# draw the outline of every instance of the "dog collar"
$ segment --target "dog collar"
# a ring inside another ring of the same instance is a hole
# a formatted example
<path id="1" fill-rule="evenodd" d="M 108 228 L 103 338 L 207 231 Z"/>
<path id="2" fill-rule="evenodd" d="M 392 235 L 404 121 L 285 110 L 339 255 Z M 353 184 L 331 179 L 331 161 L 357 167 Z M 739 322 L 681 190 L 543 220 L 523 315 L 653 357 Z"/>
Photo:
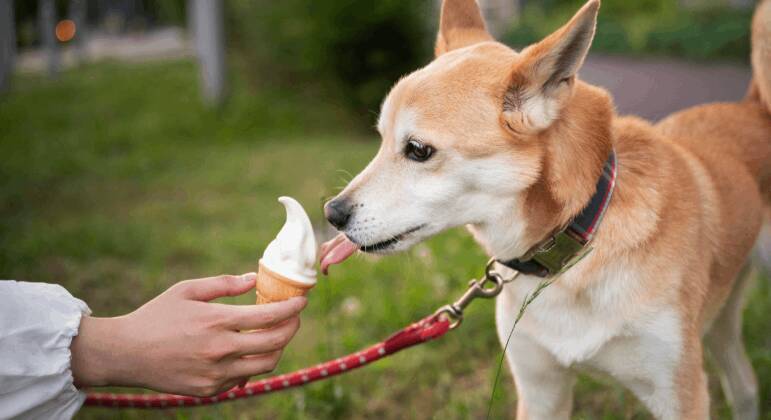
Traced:
<path id="1" fill-rule="evenodd" d="M 579 261 L 591 251 L 590 243 L 609 205 L 615 187 L 617 171 L 616 152 L 612 150 L 603 167 L 602 173 L 597 182 L 595 192 L 588 203 L 577 216 L 570 221 L 567 225 L 535 246 L 523 257 L 506 261 L 497 260 L 500 263 L 523 274 L 541 277 L 547 277 L 562 273 Z"/>

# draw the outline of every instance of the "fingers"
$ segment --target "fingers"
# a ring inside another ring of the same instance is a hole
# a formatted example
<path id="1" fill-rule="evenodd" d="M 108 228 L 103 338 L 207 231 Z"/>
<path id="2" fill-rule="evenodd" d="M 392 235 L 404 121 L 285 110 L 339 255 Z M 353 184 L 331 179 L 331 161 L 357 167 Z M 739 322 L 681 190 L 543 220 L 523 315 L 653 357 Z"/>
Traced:
<path id="1" fill-rule="evenodd" d="M 223 383 L 213 395 L 216 395 L 232 390 L 237 387 L 241 388 L 241 387 L 245 386 L 248 381 L 248 377 L 244 378 L 240 378 L 229 380 Z"/>
<path id="2" fill-rule="evenodd" d="M 211 304 L 216 310 L 221 311 L 224 315 L 224 323 L 227 328 L 234 330 L 245 330 L 264 329 L 278 324 L 290 318 L 295 317 L 305 308 L 308 300 L 304 297 L 295 297 L 285 301 L 259 305 L 237 305 Z"/>
<path id="3" fill-rule="evenodd" d="M 235 354 L 239 356 L 267 353 L 283 349 L 287 345 L 297 332 L 300 326 L 300 321 L 299 317 L 294 317 L 270 329 L 256 331 L 248 333 L 233 333 L 234 346 L 237 350 Z"/>
<path id="4" fill-rule="evenodd" d="M 202 301 L 209 301 L 220 297 L 241 295 L 253 288 L 256 280 L 256 273 L 247 273 L 239 276 L 229 275 L 222 275 L 214 277 L 183 281 L 174 286 L 174 290 L 182 295 L 186 299 Z"/>
<path id="5" fill-rule="evenodd" d="M 233 361 L 228 368 L 228 372 L 229 376 L 238 378 L 249 377 L 266 373 L 273 371 L 276 367 L 280 359 L 282 352 L 280 351 L 277 351 L 257 356 L 243 357 Z"/>

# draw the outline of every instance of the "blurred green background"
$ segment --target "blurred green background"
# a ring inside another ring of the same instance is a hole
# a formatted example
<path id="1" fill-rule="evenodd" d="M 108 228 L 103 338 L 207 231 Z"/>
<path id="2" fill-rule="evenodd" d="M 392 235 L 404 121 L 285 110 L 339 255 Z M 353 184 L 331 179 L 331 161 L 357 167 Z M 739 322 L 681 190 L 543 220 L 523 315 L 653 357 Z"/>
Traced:
<path id="1" fill-rule="evenodd" d="M 752 7 L 743 8 L 729 7 L 732 3 L 727 1 L 636 0 L 632 1 L 603 1 L 601 14 L 592 48 L 593 52 L 602 52 L 618 54 L 674 56 L 705 60 L 712 59 L 733 59 L 747 61 L 749 54 L 749 38 Z M 527 45 L 540 39 L 568 20 L 584 2 L 580 0 L 545 0 L 525 2 L 520 20 L 504 34 L 503 39 L 514 45 Z"/>
<path id="2" fill-rule="evenodd" d="M 325 198 L 335 194 L 375 153 L 379 142 L 371 127 L 383 97 L 399 76 L 429 62 L 437 17 L 434 3 L 403 0 L 363 1 L 226 1 L 225 5 L 229 97 L 219 108 L 202 105 L 196 61 L 191 57 L 130 62 L 115 59 L 93 60 L 64 69 L 55 80 L 31 70 L 18 71 L 0 105 L 0 277 L 59 283 L 89 304 L 96 315 L 109 316 L 129 312 L 177 281 L 196 277 L 256 270 L 257 259 L 282 224 L 284 214 L 275 197 L 288 194 L 302 201 L 317 226 L 325 226 L 320 209 Z M 165 412 L 82 410 L 80 418 L 368 418 L 484 418 L 501 350 L 493 328 L 493 304 L 480 302 L 471 307 L 462 328 L 436 341 L 335 379 L 278 394 L 213 407 Z M 487 258 L 464 231 L 454 229 L 401 255 L 381 259 L 361 256 L 333 269 L 312 292 L 301 331 L 286 351 L 278 370 L 284 372 L 356 350 L 427 314 L 464 291 L 467 279 L 479 275 Z M 679 2 L 674 0 L 604 1 L 594 51 L 640 56 L 688 57 L 702 63 L 731 59 L 747 63 L 750 8 L 735 8 L 724 2 Z M 757 273 L 745 315 L 745 339 L 761 386 L 762 414 L 771 419 L 771 288 L 767 274 Z M 581 419 L 641 419 L 650 417 L 632 395 L 607 379 L 582 375 L 577 388 L 574 417 Z M 581 1 L 525 1 L 519 15 L 501 30 L 502 40 L 522 46 L 555 29 L 571 15 Z M 113 29 L 122 37 L 168 25 L 184 25 L 187 13 L 184 1 L 133 1 L 134 11 Z M 38 12 L 29 2 L 16 1 L 19 52 L 37 49 L 40 40 L 28 28 Z M 517 396 L 507 369 L 493 399 L 493 418 L 512 418 Z M 729 418 L 729 408 L 709 365 L 713 418 Z M 99 30 L 99 10 L 89 2 L 89 18 Z M 228 300 L 249 305 L 253 295 Z"/>

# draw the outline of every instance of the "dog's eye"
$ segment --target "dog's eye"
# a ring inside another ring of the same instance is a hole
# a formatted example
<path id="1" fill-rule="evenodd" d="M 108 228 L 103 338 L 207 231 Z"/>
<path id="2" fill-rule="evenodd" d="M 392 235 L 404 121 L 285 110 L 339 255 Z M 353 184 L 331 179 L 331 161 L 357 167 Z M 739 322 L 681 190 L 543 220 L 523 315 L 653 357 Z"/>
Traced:
<path id="1" fill-rule="evenodd" d="M 417 162 L 423 162 L 429 159 L 433 154 L 435 150 L 432 146 L 426 145 L 419 141 L 414 139 L 410 139 L 407 143 L 405 147 L 404 153 L 407 158 Z"/>

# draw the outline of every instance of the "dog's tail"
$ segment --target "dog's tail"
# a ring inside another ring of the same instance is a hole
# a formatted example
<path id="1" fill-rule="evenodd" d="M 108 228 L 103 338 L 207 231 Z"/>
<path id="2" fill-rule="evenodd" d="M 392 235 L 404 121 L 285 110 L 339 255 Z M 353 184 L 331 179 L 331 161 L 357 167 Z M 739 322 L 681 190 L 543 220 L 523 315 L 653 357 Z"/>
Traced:
<path id="1" fill-rule="evenodd" d="M 752 52 L 751 56 L 753 75 L 746 100 L 758 102 L 769 114 L 771 119 L 771 0 L 761 0 L 757 5 L 752 24 Z M 765 164 L 761 170 L 759 182 L 766 204 L 764 223 L 755 250 L 756 261 L 765 266 L 767 270 L 771 270 L 771 165 Z M 771 132 L 767 141 L 771 142 Z"/>
<path id="2" fill-rule="evenodd" d="M 751 81 L 747 97 L 748 100 L 759 101 L 770 114 L 771 112 L 771 0 L 761 0 L 758 5 L 755 12 L 752 24 L 752 53 L 751 57 L 753 72 L 753 80 Z"/>

